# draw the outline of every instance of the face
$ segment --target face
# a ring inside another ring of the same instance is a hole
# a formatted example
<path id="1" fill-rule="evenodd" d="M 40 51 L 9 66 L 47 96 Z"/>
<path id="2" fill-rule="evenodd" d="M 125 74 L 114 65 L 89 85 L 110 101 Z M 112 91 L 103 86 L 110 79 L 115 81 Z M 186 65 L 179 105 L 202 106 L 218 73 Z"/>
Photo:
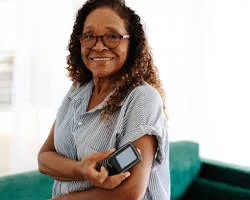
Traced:
<path id="1" fill-rule="evenodd" d="M 88 49 L 81 45 L 81 51 L 82 59 L 87 68 L 92 72 L 94 78 L 98 77 L 102 78 L 107 77 L 117 72 L 121 69 L 127 58 L 129 47 L 129 39 L 121 39 L 119 45 L 114 49 L 110 49 L 105 46 L 100 37 L 95 46 L 90 49 Z M 117 33 L 121 35 L 125 35 L 129 33 L 125 30 L 125 23 L 112 9 L 108 8 L 97 8 L 88 15 L 84 23 L 83 29 L 82 33 L 87 34 L 91 34 L 99 36 L 108 33 Z"/>

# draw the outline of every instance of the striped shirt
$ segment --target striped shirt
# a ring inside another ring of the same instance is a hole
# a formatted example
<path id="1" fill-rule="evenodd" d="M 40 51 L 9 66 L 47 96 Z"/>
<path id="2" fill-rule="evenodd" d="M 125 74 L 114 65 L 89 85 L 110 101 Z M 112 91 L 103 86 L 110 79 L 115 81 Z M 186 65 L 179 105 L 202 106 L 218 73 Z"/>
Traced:
<path id="1" fill-rule="evenodd" d="M 101 114 L 105 102 L 112 93 L 105 98 L 103 102 L 91 110 L 87 111 L 88 104 L 92 94 L 94 84 L 93 80 L 88 83 L 80 87 L 78 83 L 75 89 L 72 85 L 57 112 L 54 136 L 54 144 L 57 152 L 67 157 L 80 161 L 90 154 L 97 152 L 107 151 L 113 148 L 117 149 L 125 144 L 136 140 L 147 134 L 155 136 L 158 142 L 158 148 L 152 164 L 151 170 L 146 192 L 142 200 L 170 200 L 169 152 L 169 146 L 166 125 L 166 120 L 162 106 L 162 100 L 157 90 L 145 82 L 133 89 L 127 96 L 120 105 L 120 109 L 111 115 L 109 121 L 100 119 Z M 87 190 L 94 187 L 87 181 L 62 181 L 54 180 L 52 196 L 60 196 L 71 192 Z"/>

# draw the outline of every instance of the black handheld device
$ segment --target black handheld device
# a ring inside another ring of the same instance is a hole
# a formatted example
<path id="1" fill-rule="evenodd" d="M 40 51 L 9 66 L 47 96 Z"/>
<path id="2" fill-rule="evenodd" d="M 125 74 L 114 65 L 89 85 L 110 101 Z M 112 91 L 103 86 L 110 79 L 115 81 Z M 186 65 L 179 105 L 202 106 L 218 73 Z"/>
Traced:
<path id="1" fill-rule="evenodd" d="M 109 175 L 113 175 L 118 174 L 125 172 L 133 167 L 137 164 L 142 160 L 140 152 L 136 147 L 134 144 L 129 142 L 114 152 L 107 158 L 103 161 L 103 162 L 107 164 L 107 169 L 109 173 Z M 101 165 L 99 162 L 98 165 L 97 169 L 100 170 Z"/>

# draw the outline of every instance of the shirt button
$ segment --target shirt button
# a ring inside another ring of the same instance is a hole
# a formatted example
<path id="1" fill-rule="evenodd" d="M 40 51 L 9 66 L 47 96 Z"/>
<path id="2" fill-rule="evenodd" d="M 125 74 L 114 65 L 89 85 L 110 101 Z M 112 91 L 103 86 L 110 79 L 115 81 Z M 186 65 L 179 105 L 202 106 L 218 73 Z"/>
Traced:
<path id="1" fill-rule="evenodd" d="M 82 124 L 81 120 L 79 123 L 78 121 L 78 125 L 81 126 Z"/>

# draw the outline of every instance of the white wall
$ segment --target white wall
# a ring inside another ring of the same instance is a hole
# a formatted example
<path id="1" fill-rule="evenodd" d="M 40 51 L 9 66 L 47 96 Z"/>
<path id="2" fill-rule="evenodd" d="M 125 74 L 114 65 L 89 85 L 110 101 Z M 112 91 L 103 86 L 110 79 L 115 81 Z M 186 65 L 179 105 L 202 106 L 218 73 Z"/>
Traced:
<path id="1" fill-rule="evenodd" d="M 151 45 L 153 48 L 156 62 L 160 69 L 167 95 L 167 104 L 169 116 L 169 132 L 171 140 L 180 140 L 184 139 L 196 141 L 200 143 L 200 152 L 201 156 L 226 162 L 250 166 L 250 158 L 244 153 L 250 151 L 248 143 L 250 136 L 249 118 L 250 107 L 249 103 L 250 99 L 250 92 L 249 88 L 250 62 L 249 58 L 250 52 L 250 8 L 249 1 L 245 0 L 238 1 L 234 0 L 229 1 L 223 0 L 202 1 L 198 0 L 189 1 L 182 0 L 178 1 L 165 1 L 165 4 L 157 5 L 155 2 L 147 1 L 140 10 L 147 23 L 147 28 Z"/>
<path id="2" fill-rule="evenodd" d="M 16 10 L 10 9 L 5 11 L 9 17 L 9 12 L 13 11 L 13 15 L 15 16 L 15 20 L 12 19 L 12 26 L 16 27 L 17 32 L 15 32 L 17 38 L 14 47 L 12 48 L 15 53 L 14 73 L 13 104 L 13 128 L 11 148 L 10 173 L 15 173 L 29 170 L 37 168 L 37 155 L 38 151 L 48 134 L 51 126 L 55 118 L 56 111 L 60 104 L 62 99 L 71 84 L 67 77 L 65 57 L 67 53 L 66 49 L 69 37 L 71 33 L 74 15 L 72 10 L 74 10 L 72 1 L 68 1 L 30 0 L 20 0 L 18 1 L 12 1 L 11 4 L 15 3 Z M 4 34 L 3 37 L 9 38 L 8 34 Z"/>
<path id="3" fill-rule="evenodd" d="M 16 22 L 16 13 L 17 11 L 16 0 L 7 0 L 5 1 L 0 1 L 0 31 L 0 52 L 5 51 L 12 51 L 16 46 L 16 40 L 17 36 L 16 35 L 17 31 Z"/>

